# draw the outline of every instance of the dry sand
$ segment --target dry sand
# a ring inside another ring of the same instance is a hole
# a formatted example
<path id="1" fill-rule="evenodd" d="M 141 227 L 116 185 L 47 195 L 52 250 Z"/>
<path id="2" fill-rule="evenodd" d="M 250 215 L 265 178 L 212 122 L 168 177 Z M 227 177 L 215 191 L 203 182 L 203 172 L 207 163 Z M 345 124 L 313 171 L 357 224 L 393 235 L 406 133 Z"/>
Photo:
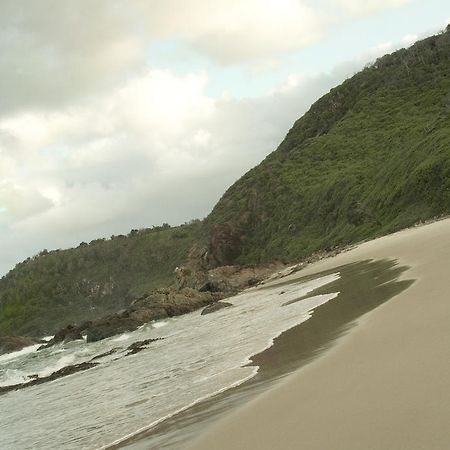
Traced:
<path id="1" fill-rule="evenodd" d="M 199 450 L 274 450 L 278 449 L 333 450 L 450 450 L 450 219 L 420 227 L 410 229 L 363 244 L 348 252 L 314 264 L 294 276 L 298 277 L 328 269 L 350 262 L 368 259 L 394 258 L 411 267 L 402 277 L 416 280 L 410 287 L 394 298 L 360 319 L 356 327 L 330 350 L 274 387 L 212 426 L 188 448 Z"/>

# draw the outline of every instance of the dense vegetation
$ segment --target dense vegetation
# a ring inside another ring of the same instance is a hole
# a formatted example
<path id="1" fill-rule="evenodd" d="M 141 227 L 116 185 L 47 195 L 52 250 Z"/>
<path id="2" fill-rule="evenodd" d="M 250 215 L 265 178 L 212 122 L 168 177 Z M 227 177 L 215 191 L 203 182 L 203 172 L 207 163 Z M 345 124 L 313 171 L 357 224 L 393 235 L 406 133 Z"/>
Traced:
<path id="1" fill-rule="evenodd" d="M 419 221 L 450 212 L 450 31 L 419 42 L 413 46 L 383 57 L 317 101 L 305 115 L 297 121 L 277 150 L 228 189 L 207 219 L 208 223 L 228 223 L 240 245 L 234 253 L 240 263 L 269 261 L 276 258 L 293 260 L 317 251 L 394 231 Z"/>
<path id="2" fill-rule="evenodd" d="M 109 239 L 98 239 L 69 250 L 43 251 L 38 255 L 19 264 L 0 280 L 0 334 L 27 334 L 40 336 L 51 333 L 70 322 L 79 322 L 100 317 L 106 314 L 126 307 L 135 298 L 155 288 L 172 284 L 174 268 L 185 261 L 191 247 L 199 240 L 202 224 L 198 221 L 183 226 L 172 228 L 165 226 L 141 230 L 133 230 L 126 236 L 113 236 Z"/>
<path id="3" fill-rule="evenodd" d="M 166 226 L 133 232 L 107 240 L 97 240 L 70 250 L 45 252 L 20 264 L 0 281 L 0 334 L 23 334 L 40 335 L 53 332 L 65 323 L 91 319 L 127 306 L 133 298 L 150 289 L 171 284 L 174 268 L 185 261 L 192 247 L 204 239 L 205 230 L 209 230 L 210 238 L 207 261 L 212 265 L 234 262 L 257 263 L 276 259 L 295 260 L 314 252 L 387 233 L 450 211 L 450 32 L 445 33 L 420 41 L 413 46 L 383 57 L 317 101 L 305 115 L 297 121 L 277 150 L 228 189 L 206 220 L 175 228 Z"/>

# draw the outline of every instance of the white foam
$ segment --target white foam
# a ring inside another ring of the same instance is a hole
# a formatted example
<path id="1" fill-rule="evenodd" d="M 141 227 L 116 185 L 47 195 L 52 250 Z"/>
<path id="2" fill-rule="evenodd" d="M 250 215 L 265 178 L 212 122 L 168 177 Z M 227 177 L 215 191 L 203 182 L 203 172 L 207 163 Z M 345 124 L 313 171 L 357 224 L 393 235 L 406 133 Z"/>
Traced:
<path id="1" fill-rule="evenodd" d="M 34 352 L 41 345 L 39 344 L 34 344 L 36 345 L 29 346 L 22 349 L 18 351 L 4 354 L 0 356 L 0 364 L 3 362 L 10 361 L 10 360 L 22 357 Z"/>
<path id="2" fill-rule="evenodd" d="M 66 355 L 59 358 L 57 362 L 54 365 L 46 367 L 45 369 L 38 372 L 39 377 L 44 377 L 48 376 L 57 371 L 74 363 L 76 354 L 69 354 L 71 355 Z"/>
<path id="3" fill-rule="evenodd" d="M 285 330 L 281 330 L 271 338 L 266 344 L 254 350 L 251 355 L 246 356 L 238 365 L 232 366 L 204 377 L 195 380 L 196 384 L 218 378 L 225 373 L 238 369 L 243 376 L 238 380 L 224 386 L 196 399 L 190 403 L 154 421 L 149 424 L 134 431 L 108 444 L 97 448 L 96 450 L 105 450 L 111 447 L 119 444 L 145 431 L 149 430 L 165 420 L 178 414 L 207 399 L 238 386 L 255 377 L 259 370 L 259 366 L 250 366 L 251 362 L 251 357 L 255 354 L 260 353 L 269 348 L 274 344 L 275 339 L 281 335 Z M 319 295 L 304 299 L 302 303 L 307 309 L 299 319 L 297 325 L 302 323 L 312 317 L 313 311 L 315 308 L 322 305 L 338 296 L 339 292 L 334 293 Z M 322 279 L 323 284 L 319 283 L 321 285 L 329 283 L 339 278 L 338 274 L 334 274 L 327 278 L 327 283 Z M 317 283 L 313 283 L 315 287 L 310 286 L 310 290 L 317 289 Z M 280 291 L 276 293 L 280 296 Z"/>
<path id="4" fill-rule="evenodd" d="M 120 443 L 141 432 L 151 428 L 172 416 L 204 400 L 245 382 L 257 374 L 258 367 L 250 365 L 252 356 L 272 346 L 276 338 L 285 331 L 309 319 L 315 308 L 338 296 L 337 292 L 297 300 L 318 288 L 339 279 L 338 273 L 314 280 L 266 287 L 262 289 L 248 291 L 229 299 L 234 306 L 210 315 L 201 316 L 199 311 L 172 319 L 154 322 L 135 331 L 91 344 L 77 344 L 78 348 L 61 346 L 39 352 L 28 360 L 24 359 L 21 367 L 12 366 L 4 368 L 20 369 L 21 373 L 9 374 L 10 377 L 37 373 L 42 377 L 70 364 L 88 360 L 91 356 L 111 350 L 118 342 L 161 337 L 165 339 L 151 344 L 151 351 L 143 352 L 133 359 L 123 358 L 119 352 L 96 370 L 83 372 L 79 377 L 69 377 L 51 384 L 44 384 L 20 392 L 22 402 L 40 411 L 40 425 L 36 429 L 30 419 L 23 422 L 23 411 L 12 394 L 0 397 L 0 416 L 8 433 L 0 438 L 0 448 L 10 448 L 13 444 L 25 448 L 37 445 L 54 450 L 61 448 L 106 449 L 112 444 L 104 445 L 109 441 Z M 137 402 L 132 411 L 123 414 L 124 405 Z M 109 403 L 107 409 L 104 402 L 90 402 L 97 395 Z M 153 401 L 140 405 L 139 400 L 148 397 Z M 21 432 L 24 426 L 28 428 L 26 434 Z M 8 415 L 1 415 L 2 410 L 8 411 Z M 43 430 L 52 430 L 51 436 Z"/>
<path id="5" fill-rule="evenodd" d="M 26 374 L 19 370 L 11 369 L 7 369 L 4 374 L 0 376 L 0 387 L 14 385 L 30 381 L 30 377 L 29 379 Z"/>
<path id="6" fill-rule="evenodd" d="M 247 376 L 229 385 L 223 387 L 213 392 L 202 397 L 198 398 L 187 405 L 180 408 L 175 411 L 164 416 L 147 425 L 136 430 L 106 445 L 96 448 L 96 450 L 106 450 L 112 446 L 118 445 L 131 438 L 145 431 L 147 431 L 166 420 L 184 411 L 185 411 L 199 403 L 221 393 L 238 386 L 244 383 L 252 378 L 256 375 L 258 371 L 258 367 L 248 367 L 248 372 L 250 372 Z"/>
<path id="7" fill-rule="evenodd" d="M 111 339 L 113 343 L 114 342 L 120 342 L 128 340 L 132 337 L 131 333 L 124 333 L 115 338 Z"/>

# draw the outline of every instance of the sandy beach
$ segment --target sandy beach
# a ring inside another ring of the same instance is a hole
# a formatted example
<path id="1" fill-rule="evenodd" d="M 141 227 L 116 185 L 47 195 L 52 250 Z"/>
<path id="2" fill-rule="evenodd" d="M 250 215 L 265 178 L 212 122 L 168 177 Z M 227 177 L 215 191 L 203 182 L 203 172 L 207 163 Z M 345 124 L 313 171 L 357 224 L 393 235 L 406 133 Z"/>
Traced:
<path id="1" fill-rule="evenodd" d="M 401 275 L 401 279 L 415 279 L 414 283 L 400 294 L 359 319 L 357 325 L 319 358 L 299 370 L 272 388 L 208 428 L 189 448 L 199 450 L 243 449 L 372 450 L 445 450 L 450 446 L 450 285 L 449 273 L 450 249 L 450 218 L 430 224 L 406 230 L 363 244 L 352 250 L 314 264 L 291 277 L 298 277 L 369 259 L 379 260 L 387 258 L 394 259 L 410 268 Z"/>

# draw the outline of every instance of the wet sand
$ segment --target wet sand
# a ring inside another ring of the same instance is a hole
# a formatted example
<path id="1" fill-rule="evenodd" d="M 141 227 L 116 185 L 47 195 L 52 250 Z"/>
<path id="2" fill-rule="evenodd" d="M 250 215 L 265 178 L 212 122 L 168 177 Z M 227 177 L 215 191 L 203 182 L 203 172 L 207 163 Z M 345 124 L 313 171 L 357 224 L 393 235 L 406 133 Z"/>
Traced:
<path id="1" fill-rule="evenodd" d="M 449 448 L 450 436 L 450 305 L 450 219 L 410 229 L 363 244 L 348 252 L 312 265 L 291 278 L 303 276 L 370 259 L 379 260 L 392 259 L 412 268 L 400 274 L 400 281 L 416 280 L 409 287 L 358 320 L 357 325 L 341 338 L 330 350 L 208 428 L 189 448 L 201 450 L 241 449 L 374 450 L 441 450 Z"/>

